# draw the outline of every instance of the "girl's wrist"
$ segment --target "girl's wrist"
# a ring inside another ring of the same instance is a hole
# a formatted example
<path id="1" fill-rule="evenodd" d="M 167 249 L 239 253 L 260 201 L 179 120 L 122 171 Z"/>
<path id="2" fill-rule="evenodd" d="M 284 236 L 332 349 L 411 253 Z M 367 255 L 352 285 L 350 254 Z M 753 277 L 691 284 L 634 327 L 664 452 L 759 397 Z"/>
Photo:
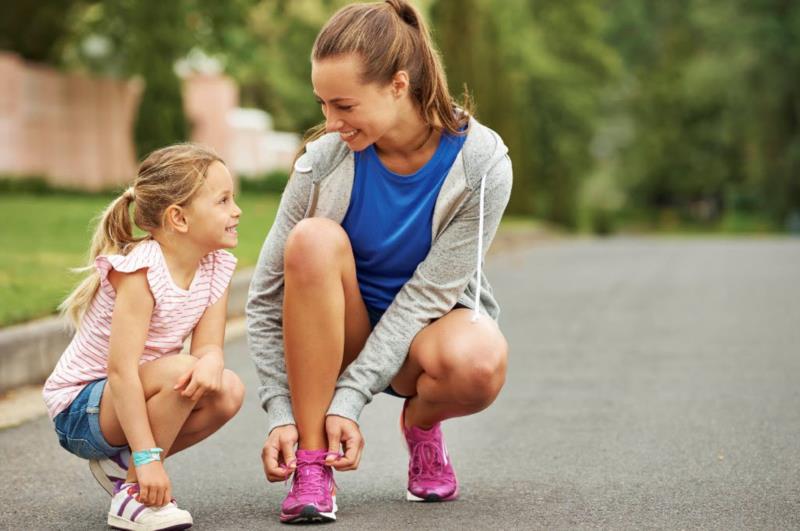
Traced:
<path id="1" fill-rule="evenodd" d="M 156 447 L 141 450 L 133 451 L 132 456 L 134 466 L 137 467 L 161 460 L 161 454 L 163 449 Z"/>

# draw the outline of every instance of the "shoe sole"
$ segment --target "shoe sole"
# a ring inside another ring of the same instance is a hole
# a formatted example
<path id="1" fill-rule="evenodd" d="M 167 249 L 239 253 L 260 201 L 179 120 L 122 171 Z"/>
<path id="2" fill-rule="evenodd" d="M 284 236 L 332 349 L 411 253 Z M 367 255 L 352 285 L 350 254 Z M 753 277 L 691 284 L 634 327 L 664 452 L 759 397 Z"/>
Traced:
<path id="1" fill-rule="evenodd" d="M 185 522 L 178 518 L 172 522 L 169 521 L 163 522 L 157 526 L 142 524 L 125 519 L 113 513 L 108 513 L 108 518 L 107 522 L 110 527 L 114 529 L 120 529 L 132 531 L 175 531 L 187 529 L 192 527 L 193 521 Z"/>
<path id="2" fill-rule="evenodd" d="M 99 460 L 90 460 L 88 465 L 93 476 L 100 486 L 111 496 L 113 496 L 115 486 L 101 466 Z M 124 480 L 127 473 L 119 469 L 124 475 L 119 479 Z"/>
<path id="3" fill-rule="evenodd" d="M 406 491 L 406 500 L 410 502 L 416 502 L 429 503 L 442 502 L 453 501 L 457 499 L 459 495 L 459 491 L 457 488 L 454 493 L 448 496 L 443 498 L 435 494 L 430 494 L 423 498 L 419 497 L 415 495 L 410 491 Z"/>
<path id="4" fill-rule="evenodd" d="M 304 506 L 299 515 L 287 515 L 281 512 L 280 519 L 282 523 L 292 524 L 301 523 L 320 523 L 336 521 L 336 513 L 338 509 L 335 498 L 333 496 L 333 510 L 330 512 L 320 512 L 317 508 L 312 505 Z"/>

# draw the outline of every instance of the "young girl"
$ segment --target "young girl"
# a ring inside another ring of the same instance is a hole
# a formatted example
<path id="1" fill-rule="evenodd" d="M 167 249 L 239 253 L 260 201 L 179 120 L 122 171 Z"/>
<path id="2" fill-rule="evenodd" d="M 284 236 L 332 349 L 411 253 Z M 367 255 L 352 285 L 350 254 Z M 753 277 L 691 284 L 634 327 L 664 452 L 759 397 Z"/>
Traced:
<path id="1" fill-rule="evenodd" d="M 262 382 L 259 393 L 270 423 L 262 457 L 267 478 L 276 482 L 294 473 L 293 485 L 281 508 L 280 519 L 285 522 L 335 520 L 336 506 L 332 472 L 357 469 L 364 443 L 357 421 L 363 406 L 382 391 L 404 399 L 400 425 L 410 453 L 406 499 L 417 501 L 447 501 L 459 496 L 458 483 L 444 443 L 440 424 L 444 419 L 476 413 L 492 403 L 504 383 L 508 346 L 495 321 L 500 311 L 480 267 L 510 196 L 512 173 L 506 147 L 498 135 L 455 106 L 427 30 L 417 10 L 402 0 L 348 5 L 333 16 L 318 35 L 312 53 L 312 85 L 325 117 L 325 135 L 307 144 L 284 193 L 276 220 L 266 239 L 250 289 L 247 311 L 250 348 Z"/>
<path id="2" fill-rule="evenodd" d="M 192 516 L 173 501 L 170 480 L 163 466 L 163 459 L 204 439 L 233 417 L 242 404 L 244 389 L 239 377 L 224 367 L 223 344 L 229 283 L 237 260 L 223 249 L 236 247 L 240 210 L 234 201 L 232 177 L 218 156 L 198 145 L 180 144 L 155 151 L 142 162 L 136 182 L 106 208 L 91 244 L 89 275 L 61 305 L 78 330 L 44 386 L 44 397 L 61 445 L 71 453 L 89 460 L 92 473 L 111 496 L 108 524 L 116 528 L 141 530 L 184 529 L 192 526 Z M 132 204 L 134 224 L 148 233 L 146 237 L 133 237 L 130 210 Z M 192 334 L 191 355 L 178 355 L 188 334 Z"/>

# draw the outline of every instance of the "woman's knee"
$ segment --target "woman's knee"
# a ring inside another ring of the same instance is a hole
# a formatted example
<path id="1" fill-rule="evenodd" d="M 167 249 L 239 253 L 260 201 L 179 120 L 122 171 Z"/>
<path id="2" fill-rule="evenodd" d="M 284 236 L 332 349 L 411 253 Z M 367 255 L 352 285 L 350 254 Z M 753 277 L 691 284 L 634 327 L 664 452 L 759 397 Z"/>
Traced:
<path id="1" fill-rule="evenodd" d="M 454 353 L 450 356 L 449 371 L 452 376 L 451 381 L 456 382 L 458 399 L 461 403 L 482 409 L 489 406 L 497 397 L 505 382 L 507 363 L 507 344 L 501 336 L 490 341 L 482 341 L 462 346 L 459 353 Z"/>
<path id="2" fill-rule="evenodd" d="M 289 233 L 284 252 L 284 267 L 287 274 L 302 275 L 313 275 L 321 271 L 330 271 L 331 261 L 341 256 L 344 250 L 349 248 L 349 241 L 343 228 L 335 222 L 326 218 L 307 218 L 300 221 Z"/>

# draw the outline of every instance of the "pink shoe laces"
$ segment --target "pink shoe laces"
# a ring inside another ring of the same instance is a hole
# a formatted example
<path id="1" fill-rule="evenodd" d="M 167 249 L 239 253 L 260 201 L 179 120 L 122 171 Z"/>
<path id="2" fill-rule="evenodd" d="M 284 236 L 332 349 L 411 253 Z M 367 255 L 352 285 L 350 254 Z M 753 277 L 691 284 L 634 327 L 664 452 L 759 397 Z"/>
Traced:
<path id="1" fill-rule="evenodd" d="M 296 463 L 297 467 L 293 476 L 292 492 L 297 498 L 301 497 L 325 495 L 327 487 L 325 468 L 327 466 L 325 461 L 328 456 L 332 455 L 336 457 L 341 457 L 341 454 L 333 452 L 320 453 L 316 455 L 309 455 L 304 452 L 305 455 L 299 455 L 299 451 L 295 459 L 287 464 L 282 464 L 280 468 L 288 469 L 292 463 Z M 335 488 L 338 490 L 338 486 L 333 478 L 331 473 L 331 480 Z M 291 478 L 287 477 L 285 484 L 287 484 Z M 297 480 L 302 476 L 302 481 Z"/>
<path id="2" fill-rule="evenodd" d="M 410 475 L 413 480 L 441 480 L 443 474 L 446 470 L 446 465 L 444 461 L 443 450 L 440 445 L 433 441 L 420 441 L 415 443 L 411 452 Z"/>

